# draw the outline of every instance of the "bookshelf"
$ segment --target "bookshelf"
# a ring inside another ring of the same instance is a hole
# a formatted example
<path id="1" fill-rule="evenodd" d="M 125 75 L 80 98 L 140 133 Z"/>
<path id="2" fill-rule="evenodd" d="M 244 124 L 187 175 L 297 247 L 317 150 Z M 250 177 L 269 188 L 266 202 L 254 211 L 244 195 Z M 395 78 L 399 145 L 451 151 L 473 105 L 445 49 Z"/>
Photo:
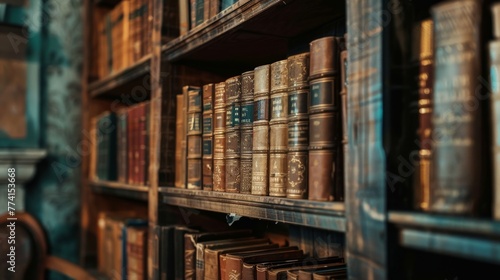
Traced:
<path id="1" fill-rule="evenodd" d="M 307 0 L 242 0 L 180 36 L 162 33 L 170 19 L 165 19 L 164 13 L 177 13 L 177 1 L 154 0 L 152 52 L 127 68 L 102 79 L 93 79 L 88 62 L 84 69 L 83 103 L 85 128 L 90 129 L 90 118 L 110 108 L 112 103 L 149 79 L 151 87 L 145 99 L 151 101 L 149 133 L 149 185 L 137 186 L 120 183 L 88 180 L 89 159 L 84 157 L 84 171 L 82 212 L 83 244 L 92 248 L 94 240 L 90 237 L 95 230 L 96 209 L 91 209 L 91 202 L 121 201 L 113 208 L 133 207 L 147 212 L 150 231 L 148 241 L 148 275 L 152 278 L 154 253 L 158 250 L 153 245 L 153 228 L 171 219 L 167 214 L 184 209 L 198 209 L 205 220 L 205 213 L 231 214 L 306 228 L 323 230 L 345 236 L 344 250 L 350 279 L 443 279 L 460 275 L 471 276 L 476 268 L 498 273 L 500 261 L 500 223 L 486 217 L 470 217 L 425 213 L 413 210 L 408 182 L 393 188 L 387 182 L 389 172 L 397 171 L 396 157 L 409 152 L 399 147 L 406 132 L 401 127 L 407 120 L 404 94 L 409 90 L 408 76 L 413 75 L 406 59 L 411 40 L 401 35 L 401 30 L 409 32 L 413 24 L 426 17 L 431 6 L 444 1 L 423 1 L 418 6 L 410 1 L 359 0 L 355 1 Z M 169 122 L 176 118 L 172 105 L 184 85 L 202 85 L 221 81 L 259 66 L 284 59 L 290 54 L 306 50 L 312 40 L 327 35 L 343 36 L 346 31 L 349 69 L 348 122 L 349 140 L 346 156 L 345 202 L 326 202 L 174 188 L 172 183 L 163 182 L 159 174 L 170 163 L 162 160 L 166 153 L 173 163 L 175 146 L 164 138 L 175 133 Z M 86 0 L 87 37 L 91 37 L 93 3 Z M 94 254 L 91 248 L 82 251 L 83 260 Z M 429 267 L 427 271 L 418 271 L 421 266 Z"/>

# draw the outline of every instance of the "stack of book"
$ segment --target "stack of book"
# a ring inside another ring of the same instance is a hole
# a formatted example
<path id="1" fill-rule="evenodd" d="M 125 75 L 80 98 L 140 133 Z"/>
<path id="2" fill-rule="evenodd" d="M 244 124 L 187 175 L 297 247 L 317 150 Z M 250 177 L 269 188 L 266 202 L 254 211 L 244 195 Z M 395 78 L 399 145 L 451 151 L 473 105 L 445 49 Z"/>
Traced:
<path id="1" fill-rule="evenodd" d="M 309 252 L 305 252 L 296 246 L 281 246 L 264 237 L 264 238 L 253 235 L 251 230 L 236 230 L 216 232 L 203 232 L 197 229 L 190 228 L 180 225 L 157 226 L 156 231 L 158 243 L 154 245 L 160 247 L 160 253 L 153 266 L 155 268 L 154 275 L 159 275 L 159 279 L 188 279 L 192 280 L 199 279 L 211 280 L 222 279 L 285 279 L 288 273 L 300 273 L 311 276 L 315 273 L 333 273 L 339 277 L 346 277 L 346 266 L 343 258 L 336 256 L 315 257 Z"/>
<path id="2" fill-rule="evenodd" d="M 93 138 L 92 145 L 91 172 L 94 180 L 115 181 L 136 185 L 148 185 L 149 151 L 149 112 L 150 102 L 148 101 L 122 109 L 117 112 L 105 112 L 98 116 L 94 121 Z"/>
<path id="3" fill-rule="evenodd" d="M 147 279 L 147 273 L 146 265 L 147 261 L 147 220 L 137 216 L 130 212 L 100 212 L 98 218 L 98 236 L 97 240 L 98 246 L 98 267 L 99 271 L 111 279 Z"/>
<path id="4" fill-rule="evenodd" d="M 98 68 L 98 76 L 102 78 L 119 71 L 133 64 L 151 52 L 152 0 L 131 0 L 129 1 L 121 1 L 110 11 L 101 20 L 98 24 L 99 40 L 98 59 L 99 63 Z"/>

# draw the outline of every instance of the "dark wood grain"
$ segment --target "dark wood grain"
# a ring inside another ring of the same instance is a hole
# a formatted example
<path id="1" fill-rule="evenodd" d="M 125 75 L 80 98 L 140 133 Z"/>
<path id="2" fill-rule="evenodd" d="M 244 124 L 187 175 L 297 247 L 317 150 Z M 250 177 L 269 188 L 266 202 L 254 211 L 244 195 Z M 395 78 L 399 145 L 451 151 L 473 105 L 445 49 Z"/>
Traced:
<path id="1" fill-rule="evenodd" d="M 112 98 L 120 95 L 125 92 L 129 93 L 131 89 L 134 85 L 137 85 L 145 87 L 144 82 L 147 78 L 150 72 L 151 65 L 151 55 L 147 55 L 132 65 L 126 68 L 103 79 L 92 82 L 87 86 L 91 97 L 107 97 Z M 149 85 L 148 81 L 147 85 Z"/>
<path id="2" fill-rule="evenodd" d="M 161 187 L 159 190 L 162 202 L 171 205 L 198 209 L 224 213 L 234 213 L 238 215 L 243 216 L 293 224 L 342 232 L 345 232 L 344 204 L 333 202 L 318 202 L 314 201 L 264 196 L 259 196 L 244 194 L 181 189 L 169 187 Z"/>
<path id="3" fill-rule="evenodd" d="M 262 1 L 250 0 L 240 0 L 229 8 L 183 35 L 163 46 L 163 58 L 176 63 L 195 64 L 199 67 L 209 64 L 211 71 L 218 71 L 222 73 L 229 70 L 234 74 L 252 69 L 256 66 L 286 58 L 290 42 L 294 37 L 316 29 L 337 18 L 344 15 L 345 7 L 344 1 L 331 1 L 325 0 L 311 1 L 297 0 L 293 1 L 269 0 Z"/>
<path id="4" fill-rule="evenodd" d="M 106 194 L 116 196 L 138 200 L 147 201 L 148 199 L 148 194 L 149 186 L 139 186 L 126 184 L 117 182 L 101 181 L 92 181 L 90 183 L 94 192 L 102 194 Z"/>

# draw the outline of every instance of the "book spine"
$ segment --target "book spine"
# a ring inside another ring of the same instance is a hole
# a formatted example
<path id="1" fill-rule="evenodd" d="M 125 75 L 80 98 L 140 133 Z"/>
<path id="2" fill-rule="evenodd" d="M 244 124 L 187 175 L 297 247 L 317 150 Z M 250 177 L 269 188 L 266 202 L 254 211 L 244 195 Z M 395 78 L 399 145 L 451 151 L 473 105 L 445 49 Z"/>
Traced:
<path id="1" fill-rule="evenodd" d="M 288 152 L 287 156 L 288 166 L 288 177 L 287 183 L 286 194 L 288 198 L 293 198 L 300 199 L 307 198 L 308 174 L 308 154 L 307 149 L 306 151 L 294 152 Z"/>
<path id="2" fill-rule="evenodd" d="M 209 0 L 210 2 L 210 7 L 209 18 L 211 18 L 215 16 L 219 13 L 221 4 L 221 1 L 219 0 Z"/>
<path id="3" fill-rule="evenodd" d="M 478 1 L 452 1 L 433 6 L 431 13 L 435 28 L 435 51 L 436 55 L 435 64 L 434 96 L 432 114 L 433 140 L 433 147 L 431 163 L 431 198 L 429 210 L 433 212 L 460 214 L 474 214 L 478 206 L 478 199 L 481 193 L 482 172 L 481 147 L 481 105 L 471 110 L 470 102 L 475 100 L 476 81 L 480 73 L 480 58 L 479 25 L 481 21 L 481 7 Z"/>
<path id="4" fill-rule="evenodd" d="M 252 161 L 253 139 L 254 104 L 254 71 L 248 71 L 241 74 L 241 90 L 242 94 L 241 111 L 241 157 L 240 161 L 241 183 L 240 193 L 251 193 L 252 181 Z"/>
<path id="5" fill-rule="evenodd" d="M 498 170 L 500 167 L 500 140 L 499 133 L 500 129 L 499 122 L 494 116 L 500 115 L 500 83 L 499 85 L 500 77 L 499 78 L 500 70 L 500 41 L 496 40 L 489 43 L 490 69 L 490 78 L 492 86 L 491 105 L 491 114 L 492 118 L 491 122 L 492 130 L 492 139 L 491 141 L 493 145 L 492 149 L 493 151 L 493 170 Z M 493 183 L 494 188 L 493 215 L 494 219 L 500 220 L 500 172 L 494 172 Z"/>
<path id="6" fill-rule="evenodd" d="M 253 151 L 252 162 L 252 181 L 251 194 L 260 195 L 269 195 L 269 131 L 270 109 L 270 65 L 263 65 L 255 68 L 254 71 L 254 111 L 253 134 L 253 140 L 252 147 Z"/>
<path id="7" fill-rule="evenodd" d="M 202 132 L 203 128 L 202 123 L 202 93 L 200 88 L 191 86 L 187 90 L 187 97 L 188 101 L 187 108 L 187 162 L 187 189 L 202 189 L 202 149 L 203 143 Z"/>
<path id="8" fill-rule="evenodd" d="M 214 104 L 214 84 L 208 84 L 203 86 L 203 136 L 202 175 L 202 188 L 209 191 L 213 190 L 213 119 L 214 115 L 213 110 Z"/>
<path id="9" fill-rule="evenodd" d="M 179 23 L 180 31 L 179 29 L 180 34 L 178 35 L 183 35 L 187 33 L 188 32 L 190 28 L 188 27 L 190 26 L 189 21 L 189 0 L 179 0 Z"/>
<path id="10" fill-rule="evenodd" d="M 214 140 L 213 163 L 213 190 L 224 192 L 226 184 L 225 158 L 226 148 L 226 126 L 227 114 L 225 106 L 226 98 L 226 82 L 223 82 L 215 84 L 214 97 Z"/>
<path id="11" fill-rule="evenodd" d="M 200 243 L 196 244 L 196 279 L 199 280 L 204 280 L 205 278 L 205 271 L 204 252 L 205 246 L 203 243 Z"/>
<path id="12" fill-rule="evenodd" d="M 226 100 L 225 104 L 226 108 L 226 141 L 225 166 L 226 192 L 240 192 L 241 186 L 240 159 L 241 157 L 241 132 L 240 128 L 241 124 L 241 98 L 242 94 L 241 89 L 241 76 L 235 76 L 226 80 Z"/>
<path id="13" fill-rule="evenodd" d="M 329 36 L 315 40 L 310 43 L 309 96 L 309 153 L 308 164 L 309 168 L 308 181 L 308 199 L 312 200 L 329 201 L 334 199 L 339 200 L 343 200 L 343 186 L 337 182 L 340 173 L 342 172 L 340 167 L 341 155 L 338 154 L 342 152 L 339 143 L 342 134 L 341 123 L 339 116 L 340 106 L 340 96 L 338 87 L 339 81 L 339 55 L 338 40 L 334 37 Z"/>
<path id="14" fill-rule="evenodd" d="M 176 95 L 176 134 L 175 147 L 176 145 L 175 154 L 175 162 L 178 164 L 175 164 L 175 182 L 174 186 L 178 188 L 185 188 L 185 180 L 184 182 L 185 174 L 185 164 L 182 163 L 185 161 L 185 152 L 183 152 L 186 147 L 185 143 L 184 130 L 185 121 L 184 110 L 184 95 Z M 166 162 L 162 164 L 167 164 Z"/>
<path id="15" fill-rule="evenodd" d="M 334 37 L 330 36 L 314 40 L 310 44 L 310 65 L 309 79 L 311 80 L 327 76 L 333 76 L 337 74 L 339 70 L 336 66 L 338 63 L 338 48 L 337 41 Z"/>
<path id="16" fill-rule="evenodd" d="M 244 280 L 252 280 L 256 279 L 256 275 L 255 270 L 256 265 L 255 264 L 251 264 L 243 263 L 242 271 L 241 276 L 242 274 L 241 279 Z"/>
<path id="17" fill-rule="evenodd" d="M 195 235 L 193 234 L 185 234 L 184 237 L 184 251 L 185 255 L 184 260 L 184 267 L 185 271 L 184 273 L 185 277 L 184 279 L 188 280 L 192 280 L 196 279 L 196 244 Z"/>
<path id="18" fill-rule="evenodd" d="M 335 168 L 336 154 L 336 150 L 310 150 L 308 162 L 310 174 L 308 178 L 309 180 L 308 184 L 309 188 L 308 195 L 308 200 L 329 201 L 335 200 L 334 199 L 333 195 L 336 170 Z"/>
<path id="19" fill-rule="evenodd" d="M 235 280 L 241 280 L 242 278 L 242 266 L 243 264 L 241 259 L 229 256 L 227 256 L 226 261 L 226 275 L 227 273 L 226 279 Z"/>
<path id="20" fill-rule="evenodd" d="M 418 62 L 418 67 L 416 80 L 418 83 L 417 91 L 418 97 L 418 129 L 417 131 L 420 144 L 419 156 L 415 178 L 414 205 L 416 209 L 423 210 L 428 210 L 430 199 L 430 178 L 431 138 L 432 128 L 431 126 L 433 90 L 432 86 L 433 82 L 433 31 L 432 20 L 425 20 L 417 25 L 414 32 L 417 39 L 414 48 L 415 58 Z"/>
<path id="21" fill-rule="evenodd" d="M 271 111 L 269 124 L 270 130 L 269 153 L 269 196 L 286 197 L 287 166 L 288 136 L 288 95 L 287 91 L 288 87 L 288 60 L 281 60 L 270 64 L 270 93 Z"/>

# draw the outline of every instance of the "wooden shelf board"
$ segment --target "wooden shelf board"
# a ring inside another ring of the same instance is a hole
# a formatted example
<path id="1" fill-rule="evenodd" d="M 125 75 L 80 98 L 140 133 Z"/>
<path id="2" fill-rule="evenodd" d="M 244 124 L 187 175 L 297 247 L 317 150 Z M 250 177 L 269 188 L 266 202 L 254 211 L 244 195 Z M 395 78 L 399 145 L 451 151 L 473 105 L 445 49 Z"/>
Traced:
<path id="1" fill-rule="evenodd" d="M 131 94 L 131 86 L 136 85 L 142 86 L 142 80 L 150 71 L 150 67 L 151 55 L 147 55 L 132 65 L 122 70 L 102 79 L 93 82 L 88 85 L 88 89 L 91 97 L 95 98 L 100 97 L 116 97 L 122 94 Z M 147 84 L 149 87 L 150 83 Z"/>
<path id="2" fill-rule="evenodd" d="M 148 199 L 149 186 L 143 186 L 131 185 L 123 183 L 106 181 L 91 181 L 90 183 L 92 187 L 93 191 L 100 193 L 107 194 L 132 199 L 145 201 L 149 200 Z"/>
<path id="3" fill-rule="evenodd" d="M 500 264 L 500 222 L 491 220 L 477 218 L 465 217 L 449 216 L 434 214 L 410 212 L 399 212 L 393 211 L 389 213 L 389 222 L 395 225 L 399 231 L 399 242 L 401 246 L 421 250 L 493 263 Z"/>
<path id="4" fill-rule="evenodd" d="M 160 187 L 159 192 L 161 197 L 160 201 L 166 204 L 175 206 L 192 208 L 223 213 L 232 213 L 243 216 L 299 225 L 342 232 L 346 231 L 346 224 L 344 214 L 344 203 L 340 202 L 320 202 L 298 199 L 290 199 L 266 196 L 260 196 L 245 194 L 182 189 L 171 187 Z"/>
<path id="5" fill-rule="evenodd" d="M 500 222 L 482 218 L 477 218 L 453 216 L 449 216 L 434 214 L 411 212 L 390 211 L 389 214 L 389 222 L 401 227 L 410 227 L 414 228 L 416 227 L 429 230 L 438 231 L 444 231 L 462 234 L 468 234 L 486 236 L 492 237 L 500 239 Z"/>
<path id="6" fill-rule="evenodd" d="M 173 62 L 182 61 L 183 65 L 191 62 L 199 64 L 208 63 L 221 66 L 230 65 L 235 68 L 239 64 L 247 67 L 251 65 L 255 66 L 275 60 L 286 58 L 290 39 L 315 29 L 345 15 L 345 1 L 317 0 L 313 1 L 297 0 L 241 0 L 227 9 L 181 36 L 163 45 L 163 59 Z"/>

